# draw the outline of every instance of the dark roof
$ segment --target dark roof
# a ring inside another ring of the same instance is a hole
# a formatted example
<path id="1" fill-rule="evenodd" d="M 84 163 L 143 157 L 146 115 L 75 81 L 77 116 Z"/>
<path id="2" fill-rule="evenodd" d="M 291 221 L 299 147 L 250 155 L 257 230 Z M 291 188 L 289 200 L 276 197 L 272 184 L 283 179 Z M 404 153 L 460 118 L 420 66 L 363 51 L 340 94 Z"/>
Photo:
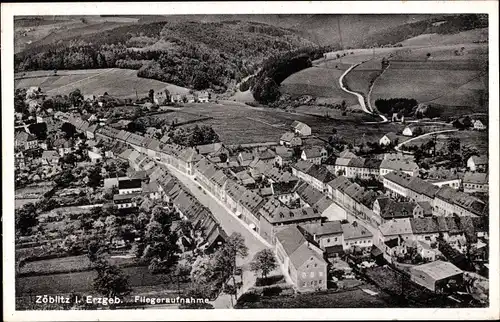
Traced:
<path id="1" fill-rule="evenodd" d="M 315 164 L 311 166 L 307 172 L 307 174 L 311 176 L 324 183 L 325 183 L 329 182 L 335 178 L 335 175 L 328 170 L 325 166 Z"/>
<path id="2" fill-rule="evenodd" d="M 398 202 L 391 199 L 385 205 L 383 209 L 382 208 L 380 213 L 381 217 L 387 220 L 397 218 L 404 218 L 413 217 L 413 211 L 417 204 L 412 202 Z"/>
<path id="3" fill-rule="evenodd" d="M 411 226 L 413 234 L 421 234 L 436 233 L 443 232 L 444 227 L 440 227 L 438 220 L 436 217 L 426 217 L 422 218 L 411 218 L 410 221 Z"/>
<path id="4" fill-rule="evenodd" d="M 319 223 L 301 224 L 300 226 L 312 235 L 321 236 L 327 235 L 342 234 L 342 229 L 341 222 L 339 221 L 328 221 L 326 222 Z"/>
<path id="5" fill-rule="evenodd" d="M 142 184 L 142 180 L 140 179 L 128 179 L 124 180 L 120 180 L 119 183 L 119 189 L 128 189 L 137 188 L 141 188 Z"/>

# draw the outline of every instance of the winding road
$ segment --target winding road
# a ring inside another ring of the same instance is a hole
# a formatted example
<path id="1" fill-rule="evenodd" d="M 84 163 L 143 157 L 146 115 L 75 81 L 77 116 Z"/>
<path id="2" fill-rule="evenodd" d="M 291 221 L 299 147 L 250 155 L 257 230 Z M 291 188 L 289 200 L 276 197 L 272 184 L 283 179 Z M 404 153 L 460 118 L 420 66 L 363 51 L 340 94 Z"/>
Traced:
<path id="1" fill-rule="evenodd" d="M 388 123 L 388 119 L 384 116 L 379 114 L 372 113 L 374 112 L 366 106 L 365 99 L 363 95 L 359 93 L 350 90 L 345 87 L 343 81 L 344 77 L 353 69 L 363 63 L 364 62 L 359 62 L 361 63 L 354 64 L 349 67 L 339 78 L 339 84 L 342 90 L 348 93 L 356 96 L 361 107 L 364 112 L 371 115 L 377 115 L 382 118 L 382 121 L 376 122 L 366 122 L 371 124 L 380 123 Z"/>

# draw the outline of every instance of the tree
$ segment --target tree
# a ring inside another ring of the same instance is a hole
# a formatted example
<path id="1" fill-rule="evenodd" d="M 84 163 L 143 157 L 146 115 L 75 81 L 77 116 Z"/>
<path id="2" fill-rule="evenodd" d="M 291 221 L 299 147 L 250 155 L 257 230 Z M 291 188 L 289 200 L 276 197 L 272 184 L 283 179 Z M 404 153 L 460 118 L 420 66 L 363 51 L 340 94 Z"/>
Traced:
<path id="1" fill-rule="evenodd" d="M 260 272 L 263 278 L 266 279 L 269 273 L 273 271 L 277 267 L 277 263 L 274 255 L 271 250 L 266 248 L 256 253 L 253 260 L 250 264 L 250 268 L 256 275 Z"/>
<path id="2" fill-rule="evenodd" d="M 100 167 L 96 166 L 95 166 L 91 168 L 88 174 L 89 181 L 88 184 L 91 187 L 98 187 L 100 184 L 102 178 L 101 174 L 101 170 Z"/>
<path id="3" fill-rule="evenodd" d="M 447 150 L 449 155 L 452 155 L 459 152 L 460 150 L 460 140 L 459 138 L 455 138 L 451 137 L 447 139 Z"/>
<path id="4" fill-rule="evenodd" d="M 69 99 L 72 105 L 76 107 L 80 106 L 82 103 L 84 99 L 84 98 L 79 89 L 76 89 L 69 94 Z"/>
<path id="5" fill-rule="evenodd" d="M 45 123 L 33 123 L 28 126 L 30 133 L 34 134 L 38 140 L 45 140 L 47 137 L 47 124 Z"/>
<path id="6" fill-rule="evenodd" d="M 245 244 L 245 241 L 240 233 L 235 232 L 227 239 L 223 247 L 220 248 L 216 253 L 216 259 L 220 264 L 223 267 L 227 270 L 228 277 L 232 277 L 234 286 L 236 284 L 235 280 L 236 270 L 236 258 L 245 258 L 248 254 L 248 248 Z"/>
<path id="7" fill-rule="evenodd" d="M 150 102 L 154 102 L 154 90 L 152 89 L 150 89 L 148 93 L 148 97 L 150 100 Z"/>
<path id="8" fill-rule="evenodd" d="M 69 139 L 74 137 L 77 131 L 76 132 L 76 128 L 73 124 L 66 122 L 61 125 L 61 132 L 62 130 L 65 134 L 65 138 Z"/>
<path id="9" fill-rule="evenodd" d="M 130 294 L 131 290 L 128 283 L 128 278 L 117 266 L 111 265 L 105 261 L 100 261 L 96 264 L 95 268 L 97 275 L 94 280 L 93 285 L 95 290 L 99 293 L 107 297 L 114 298 L 115 296 L 119 297 L 124 296 Z"/>
<path id="10" fill-rule="evenodd" d="M 38 216 L 36 207 L 33 203 L 29 203 L 24 205 L 19 209 L 15 210 L 15 224 L 16 230 L 20 232 L 22 236 L 23 235 L 27 235 L 32 227 L 36 226 L 38 223 L 37 215 Z"/>

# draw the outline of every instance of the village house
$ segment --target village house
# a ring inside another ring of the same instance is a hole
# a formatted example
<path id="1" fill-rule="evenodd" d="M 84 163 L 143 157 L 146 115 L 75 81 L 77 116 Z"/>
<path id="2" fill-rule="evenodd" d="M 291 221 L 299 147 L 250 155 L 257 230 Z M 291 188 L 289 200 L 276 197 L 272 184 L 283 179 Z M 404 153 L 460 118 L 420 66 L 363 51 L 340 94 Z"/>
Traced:
<path id="1" fill-rule="evenodd" d="M 419 167 L 415 162 L 407 160 L 382 159 L 380 166 L 380 176 L 383 176 L 393 171 L 401 171 L 411 176 L 416 176 L 419 171 Z"/>
<path id="2" fill-rule="evenodd" d="M 488 173 L 482 173 L 466 172 L 462 180 L 463 186 L 463 190 L 465 193 L 484 192 L 482 193 L 488 192 Z"/>
<path id="3" fill-rule="evenodd" d="M 301 146 L 302 144 L 302 139 L 298 136 L 294 135 L 296 134 L 292 132 L 285 132 L 280 138 L 280 145 L 288 147 Z"/>
<path id="4" fill-rule="evenodd" d="M 320 223 L 308 224 L 303 224 L 299 226 L 299 229 L 303 229 L 307 233 L 311 235 L 313 240 L 319 245 L 321 249 L 325 251 L 327 257 L 334 256 L 338 254 L 343 252 L 343 233 L 341 221 L 337 220 L 335 221 L 329 221 Z"/>
<path id="5" fill-rule="evenodd" d="M 343 243 L 342 243 L 344 251 L 357 247 L 366 249 L 370 249 L 373 245 L 373 234 L 364 227 L 356 222 L 342 224 L 343 239 Z"/>
<path id="6" fill-rule="evenodd" d="M 73 146 L 72 142 L 71 141 L 64 138 L 59 138 L 55 140 L 52 145 L 58 152 L 61 157 L 72 152 Z"/>
<path id="7" fill-rule="evenodd" d="M 477 119 L 478 120 L 473 120 L 472 125 L 473 123 L 473 130 L 476 130 L 481 131 L 486 130 L 487 127 L 486 126 L 481 120 Z"/>
<path id="8" fill-rule="evenodd" d="M 158 105 L 163 105 L 169 100 L 169 96 L 168 96 L 166 91 L 156 91 L 155 93 L 154 91 L 153 99 L 154 103 Z"/>
<path id="9" fill-rule="evenodd" d="M 428 172 L 426 180 L 427 181 L 438 187 L 447 186 L 451 187 L 455 189 L 459 189 L 461 185 L 461 181 L 457 173 L 450 170 L 441 169 L 437 170 L 432 170 Z"/>
<path id="10" fill-rule="evenodd" d="M 433 204 L 434 210 L 433 214 L 437 216 L 451 216 L 455 215 L 462 216 L 469 216 L 473 217 L 486 215 L 488 210 L 484 202 L 475 197 L 466 193 L 457 191 L 449 187 L 443 186 L 437 192 Z"/>
<path id="11" fill-rule="evenodd" d="M 424 217 L 424 210 L 418 203 L 410 202 L 398 202 L 386 196 L 379 196 L 373 204 L 373 212 L 381 218 L 376 222 L 384 223 L 391 220 L 396 219 L 407 218 L 420 217 Z"/>
<path id="12" fill-rule="evenodd" d="M 38 147 L 38 142 L 35 136 L 26 132 L 22 131 L 16 133 L 15 138 L 15 146 L 16 148 L 20 148 L 26 150 L 34 149 Z"/>
<path id="13" fill-rule="evenodd" d="M 406 198 L 411 201 L 416 202 L 425 201 L 433 204 L 436 193 L 440 188 L 415 176 L 411 176 L 406 173 L 399 171 L 394 171 L 387 174 L 383 177 L 383 184 L 391 196 L 395 198 L 400 197 Z"/>
<path id="14" fill-rule="evenodd" d="M 43 164 L 48 165 L 57 165 L 59 162 L 60 157 L 57 151 L 51 150 L 45 150 L 47 151 L 43 151 L 41 159 L 42 159 Z"/>
<path id="15" fill-rule="evenodd" d="M 302 160 L 298 160 L 296 163 L 291 166 L 292 170 L 292 174 L 300 179 L 305 180 L 306 180 L 308 170 L 314 165 L 310 162 Z"/>
<path id="16" fill-rule="evenodd" d="M 276 238 L 276 246 L 275 250 L 279 264 L 282 266 L 283 270 L 289 277 L 296 288 L 300 291 L 306 291 L 325 290 L 327 287 L 327 264 L 323 257 L 323 251 L 313 243 L 307 240 L 303 235 L 297 226 L 290 226 L 278 232 Z"/>
<path id="17" fill-rule="evenodd" d="M 201 160 L 202 156 L 198 154 L 194 148 L 187 148 L 180 152 L 179 154 L 177 160 L 178 158 L 178 167 L 180 171 L 190 176 L 194 174 L 193 169 L 194 164 Z"/>
<path id="18" fill-rule="evenodd" d="M 113 197 L 113 202 L 115 206 L 119 209 L 126 209 L 138 207 L 136 202 L 135 199 L 136 198 L 140 196 L 140 194 L 115 194 Z"/>
<path id="19" fill-rule="evenodd" d="M 390 132 L 386 134 L 379 140 L 379 144 L 382 146 L 394 144 L 399 143 L 399 137 L 396 133 L 392 132 Z"/>
<path id="20" fill-rule="evenodd" d="M 471 156 L 467 161 L 467 168 L 471 171 L 475 172 L 476 171 L 482 172 L 488 169 L 488 158 L 483 156 Z"/>
<path id="21" fill-rule="evenodd" d="M 315 208 L 311 207 L 301 208 L 290 208 L 288 207 L 277 199 L 272 197 L 260 207 L 258 212 L 260 219 L 258 232 L 261 236 L 271 244 L 275 244 L 275 233 L 281 226 L 308 223 L 318 223 L 322 221 L 321 213 Z"/>
<path id="22" fill-rule="evenodd" d="M 89 150 L 88 152 L 88 156 L 90 159 L 92 163 L 96 163 L 100 162 L 103 158 L 103 156 L 99 153 L 94 152 Z"/>
<path id="23" fill-rule="evenodd" d="M 439 293 L 445 290 L 449 284 L 461 283 L 463 279 L 463 271 L 451 263 L 439 260 L 432 262 L 412 267 L 410 270 L 410 277 L 411 281 L 424 287 L 431 291 Z"/>
<path id="24" fill-rule="evenodd" d="M 140 179 L 130 179 L 126 178 L 126 179 L 119 180 L 118 185 L 119 193 L 117 193 L 121 195 L 124 194 L 134 194 L 142 192 L 142 180 Z"/>
<path id="25" fill-rule="evenodd" d="M 324 217 L 330 220 L 345 219 L 343 212 L 339 208 L 334 202 L 321 192 L 319 191 L 311 185 L 305 182 L 300 182 L 294 189 L 293 194 L 286 204 L 290 206 L 290 202 L 294 202 L 297 207 L 305 208 L 306 207 L 312 207 L 318 210 L 322 217 Z M 280 201 L 284 199 L 280 197 L 277 197 Z"/>
<path id="26" fill-rule="evenodd" d="M 210 95 L 207 91 L 197 92 L 197 102 L 204 103 L 205 103 L 209 102 L 210 96 Z"/>
<path id="27" fill-rule="evenodd" d="M 295 133 L 301 136 L 310 136 L 311 134 L 311 128 L 306 124 L 302 122 L 298 121 L 294 121 L 291 125 L 291 127 Z"/>
<path id="28" fill-rule="evenodd" d="M 301 159 L 305 161 L 308 161 L 314 164 L 320 164 L 328 157 L 328 153 L 324 147 L 312 146 L 314 147 L 307 148 L 302 151 L 301 155 Z"/>
<path id="29" fill-rule="evenodd" d="M 345 188 L 346 188 L 352 184 L 352 182 L 344 176 L 338 176 L 338 177 L 328 182 L 326 186 L 327 186 L 327 193 L 328 197 L 334 200 L 339 203 L 343 204 L 344 200 L 343 192 Z"/>
<path id="30" fill-rule="evenodd" d="M 275 154 L 276 154 L 274 162 L 281 167 L 282 167 L 289 164 L 293 161 L 293 151 L 290 149 L 285 147 L 279 146 L 275 148 Z"/>
<path id="31" fill-rule="evenodd" d="M 377 235 L 374 239 L 374 244 L 384 253 L 384 257 L 389 261 L 393 254 L 387 248 L 386 242 L 396 239 L 402 239 L 397 241 L 399 246 L 402 241 L 409 241 L 413 240 L 413 234 L 411 224 L 409 218 L 403 218 L 401 219 L 396 219 L 386 222 L 382 224 L 378 227 Z"/>

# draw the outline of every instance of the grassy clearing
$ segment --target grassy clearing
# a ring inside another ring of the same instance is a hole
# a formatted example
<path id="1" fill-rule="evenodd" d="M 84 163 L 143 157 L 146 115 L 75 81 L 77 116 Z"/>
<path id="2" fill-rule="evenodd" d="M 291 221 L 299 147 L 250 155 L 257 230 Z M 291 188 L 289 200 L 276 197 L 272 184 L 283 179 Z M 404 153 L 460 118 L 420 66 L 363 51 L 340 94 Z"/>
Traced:
<path id="1" fill-rule="evenodd" d="M 360 289 L 356 289 L 340 292 L 308 293 L 289 296 L 277 295 L 279 296 L 262 296 L 255 302 L 238 302 L 238 308 L 365 308 L 396 307 L 387 295 L 383 293 L 373 296 L 369 295 Z"/>
<path id="2" fill-rule="evenodd" d="M 339 79 L 343 72 L 341 69 L 312 67 L 301 71 L 290 76 L 281 85 L 282 92 L 289 94 L 293 96 L 308 95 L 316 97 L 334 97 L 340 100 L 345 100 L 349 105 L 353 105 L 357 103 L 357 100 L 355 96 L 345 92 L 340 88 Z"/>
<path id="3" fill-rule="evenodd" d="M 16 296 L 20 296 L 33 294 L 63 294 L 75 292 L 89 292 L 93 289 L 92 284 L 96 273 L 92 271 L 83 272 L 38 276 L 22 277 L 16 279 Z M 161 286 L 165 289 L 178 289 L 175 281 L 170 281 L 168 276 L 161 274 L 154 275 L 149 272 L 147 267 L 127 267 L 123 268 L 123 273 L 129 276 L 129 285 L 133 288 L 148 286 Z M 181 289 L 186 285 L 182 283 L 180 286 Z"/>
<path id="4" fill-rule="evenodd" d="M 395 68 L 391 65 L 382 76 L 377 79 L 371 96 L 372 104 L 378 99 L 385 99 L 402 97 L 415 99 L 419 102 L 432 102 L 457 89 L 466 83 L 471 81 L 479 77 L 479 72 L 472 70 L 427 69 Z M 463 106 L 470 102 L 470 98 L 465 101 L 460 101 L 462 96 L 458 95 L 450 101 L 444 102 L 449 106 Z M 474 110 L 483 108 L 480 106 L 470 106 Z M 476 90 L 476 95 L 480 95 L 480 90 Z"/>
<path id="5" fill-rule="evenodd" d="M 91 263 L 86 255 L 79 256 L 75 256 L 51 259 L 29 262 L 27 262 L 20 270 L 20 274 L 37 274 L 41 275 L 48 274 L 52 274 L 71 271 L 78 271 L 90 269 Z M 135 262 L 135 258 L 109 258 L 108 261 L 113 264 L 121 266 L 126 265 L 130 265 Z"/>
<path id="6" fill-rule="evenodd" d="M 488 143 L 488 131 L 481 131 L 463 130 L 465 131 L 460 131 L 442 134 L 437 136 L 436 139 L 439 146 L 446 146 L 448 138 L 459 138 L 462 145 L 469 145 L 473 146 L 477 148 L 481 155 L 488 155 L 489 144 Z M 420 145 L 432 139 L 431 137 L 423 137 L 425 138 L 418 139 L 411 142 L 412 145 Z"/>
<path id="7" fill-rule="evenodd" d="M 109 69 L 101 69 L 66 71 L 58 71 L 58 76 L 53 76 L 53 71 L 41 71 L 21 73 L 16 76 L 25 78 L 15 80 L 15 88 L 26 88 L 32 86 L 40 86 L 42 90 L 50 95 L 66 95 L 75 89 L 79 88 L 84 95 L 101 95 L 105 92 L 112 96 L 123 98 L 136 98 L 136 93 L 141 97 L 147 95 L 150 89 L 157 91 L 167 89 L 172 93 L 187 94 L 189 89 L 155 80 L 151 79 L 139 78 L 136 70 L 126 69 L 111 68 Z"/>
<path id="8" fill-rule="evenodd" d="M 263 142 L 278 142 L 280 137 L 288 128 L 294 120 L 299 120 L 311 126 L 313 135 L 326 139 L 331 136 L 333 127 L 337 130 L 337 134 L 343 137 L 350 142 L 362 139 L 369 141 L 379 140 L 385 133 L 393 131 L 401 131 L 403 125 L 391 123 L 374 125 L 370 124 L 359 124 L 365 120 L 367 115 L 347 113 L 346 116 L 341 116 L 337 120 L 336 110 L 330 110 L 333 119 L 311 115 L 295 114 L 269 108 L 254 108 L 236 103 L 232 104 L 228 102 L 223 105 L 214 103 L 204 104 L 195 104 L 185 109 L 213 117 L 213 119 L 197 123 L 212 126 L 225 144 L 239 144 Z M 311 108 L 306 106 L 301 111 Z"/>
<path id="9" fill-rule="evenodd" d="M 462 32 L 455 34 L 423 34 L 406 40 L 400 43 L 404 46 L 427 46 L 450 45 L 467 43 L 471 43 L 475 41 L 488 41 L 488 28 L 480 28 Z"/>

